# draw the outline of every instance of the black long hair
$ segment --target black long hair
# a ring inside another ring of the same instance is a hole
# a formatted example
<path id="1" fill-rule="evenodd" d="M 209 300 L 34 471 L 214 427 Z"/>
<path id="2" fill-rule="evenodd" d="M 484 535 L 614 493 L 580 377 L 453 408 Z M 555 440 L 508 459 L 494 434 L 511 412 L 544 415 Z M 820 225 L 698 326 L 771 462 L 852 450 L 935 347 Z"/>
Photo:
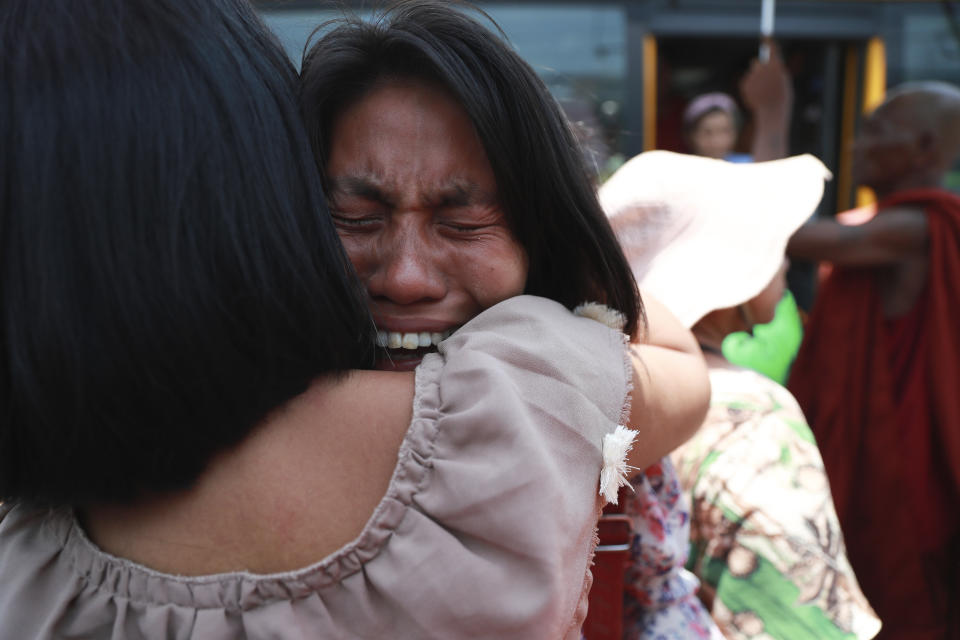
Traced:
<path id="1" fill-rule="evenodd" d="M 7 0 L 0 5 L 0 379 L 0 498 L 72 505 L 132 499 L 144 493 L 188 487 L 214 453 L 239 441 L 270 411 L 305 389 L 313 378 L 369 364 L 375 339 L 364 296 L 330 221 L 296 100 L 296 73 L 277 42 L 245 0 Z"/>
<path id="2" fill-rule="evenodd" d="M 323 34 L 305 55 L 301 69 L 300 104 L 322 175 L 328 157 L 333 123 L 339 114 L 385 80 L 409 78 L 435 83 L 449 91 L 465 109 L 483 145 L 497 181 L 498 196 L 516 238 L 527 252 L 530 267 L 525 292 L 554 299 L 571 308 L 584 301 L 602 301 L 627 315 L 627 331 L 634 335 L 642 323 L 643 309 L 633 275 L 598 201 L 580 148 L 560 108 L 536 73 L 500 38 L 451 3 L 432 0 L 397 1 L 370 22 L 349 15 L 321 27 Z"/>

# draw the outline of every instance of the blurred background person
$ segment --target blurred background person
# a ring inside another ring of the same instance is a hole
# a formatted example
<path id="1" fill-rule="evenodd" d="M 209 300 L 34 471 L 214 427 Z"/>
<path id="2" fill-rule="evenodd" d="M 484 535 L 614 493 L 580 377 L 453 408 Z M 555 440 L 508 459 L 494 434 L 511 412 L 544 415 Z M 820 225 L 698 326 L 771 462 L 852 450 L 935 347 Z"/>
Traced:
<path id="1" fill-rule="evenodd" d="M 750 113 L 752 154 L 735 153 L 735 148 L 739 140 L 743 122 L 736 100 L 727 94 L 718 92 L 700 95 L 692 100 L 685 110 L 683 118 L 684 134 L 688 147 L 694 155 L 736 162 L 760 162 L 785 157 L 788 152 L 790 124 L 793 107 L 793 83 L 774 42 L 768 40 L 771 50 L 770 60 L 763 62 L 755 58 L 739 85 L 741 98 Z M 724 341 L 722 348 L 725 356 L 732 362 L 758 371 L 783 385 L 802 339 L 802 322 L 796 301 L 789 289 L 785 289 L 770 322 L 756 324 L 748 331 L 732 332 Z"/>
<path id="2" fill-rule="evenodd" d="M 960 444 L 960 340 L 957 336 L 957 315 L 960 308 L 960 197 L 944 188 L 944 179 L 960 154 L 960 89 L 950 84 L 930 82 L 905 85 L 892 91 L 865 123 L 854 145 L 854 176 L 858 184 L 872 188 L 878 199 L 875 216 L 857 225 L 824 220 L 802 228 L 789 240 L 788 253 L 805 259 L 829 261 L 834 267 L 818 295 L 789 384 L 807 415 L 823 451 L 840 519 L 850 545 L 850 557 L 865 591 L 884 621 L 883 638 L 937 639 L 960 637 Z"/>
<path id="3" fill-rule="evenodd" d="M 753 158 L 747 154 L 739 154 L 734 152 L 740 131 L 741 120 L 740 113 L 735 101 L 730 95 L 719 91 L 698 96 L 692 100 L 683 112 L 683 126 L 687 145 L 693 155 L 737 162 L 750 162 Z"/>
<path id="4" fill-rule="evenodd" d="M 690 527 L 691 555 L 687 565 L 701 581 L 700 596 L 726 638 L 744 639 L 762 637 L 787 640 L 874 636 L 880 626 L 851 569 L 820 453 L 799 406 L 786 389 L 766 377 L 728 361 L 720 347 L 726 336 L 770 319 L 785 287 L 785 247 L 788 239 L 818 205 L 829 173 L 812 155 L 758 164 L 739 164 L 661 151 L 643 153 L 625 164 L 601 189 L 600 196 L 642 290 L 659 297 L 697 337 L 709 367 L 712 390 L 711 408 L 702 429 L 671 455 L 692 510 Z"/>
<path id="5" fill-rule="evenodd" d="M 682 121 L 685 141 L 690 152 L 694 155 L 737 162 L 759 162 L 785 157 L 788 151 L 789 131 L 793 105 L 793 93 L 792 80 L 774 43 L 770 42 L 771 54 L 769 61 L 752 60 L 750 68 L 740 81 L 740 96 L 749 112 L 751 125 L 751 154 L 735 153 L 743 124 L 739 107 L 734 97 L 722 92 L 713 92 L 700 95 L 691 100 L 684 111 Z"/>

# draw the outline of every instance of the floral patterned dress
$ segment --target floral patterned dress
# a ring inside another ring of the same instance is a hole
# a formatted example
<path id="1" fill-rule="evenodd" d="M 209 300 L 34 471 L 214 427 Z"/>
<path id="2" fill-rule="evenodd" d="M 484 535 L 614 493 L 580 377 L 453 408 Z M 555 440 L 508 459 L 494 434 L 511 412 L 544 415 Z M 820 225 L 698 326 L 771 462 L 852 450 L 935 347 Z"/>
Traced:
<path id="1" fill-rule="evenodd" d="M 698 578 L 684 568 L 689 549 L 690 511 L 670 458 L 665 458 L 630 480 L 633 491 L 620 491 L 620 497 L 624 502 L 623 513 L 631 518 L 633 530 L 631 560 L 626 572 L 623 637 L 627 639 L 674 640 L 723 638 L 696 594 L 699 586 Z"/>
<path id="2" fill-rule="evenodd" d="M 691 554 L 687 565 L 702 582 L 700 595 L 725 636 L 731 639 L 831 640 L 837 638 L 872 638 L 880 628 L 879 620 L 861 592 L 847 556 L 823 463 L 813 436 L 796 401 L 786 389 L 756 372 L 711 362 L 712 403 L 705 424 L 695 436 L 671 455 L 682 485 L 692 502 Z"/>

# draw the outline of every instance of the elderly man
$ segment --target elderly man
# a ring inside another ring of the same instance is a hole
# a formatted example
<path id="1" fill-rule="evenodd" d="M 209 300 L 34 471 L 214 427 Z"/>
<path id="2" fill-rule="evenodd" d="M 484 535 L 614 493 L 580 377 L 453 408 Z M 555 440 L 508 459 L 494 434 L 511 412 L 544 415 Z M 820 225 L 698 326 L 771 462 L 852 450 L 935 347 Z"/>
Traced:
<path id="1" fill-rule="evenodd" d="M 960 526 L 960 346 L 955 319 L 960 303 L 960 198 L 940 186 L 960 151 L 960 89 L 941 83 L 922 83 L 896 89 L 866 122 L 854 150 L 857 182 L 872 188 L 879 198 L 878 215 L 867 223 L 852 227 L 824 221 L 804 227 L 789 241 L 789 255 L 832 262 L 836 268 L 820 292 L 789 385 L 809 419 L 820 444 L 854 567 L 864 591 L 884 622 L 883 638 L 953 638 L 960 634 L 956 612 Z"/>

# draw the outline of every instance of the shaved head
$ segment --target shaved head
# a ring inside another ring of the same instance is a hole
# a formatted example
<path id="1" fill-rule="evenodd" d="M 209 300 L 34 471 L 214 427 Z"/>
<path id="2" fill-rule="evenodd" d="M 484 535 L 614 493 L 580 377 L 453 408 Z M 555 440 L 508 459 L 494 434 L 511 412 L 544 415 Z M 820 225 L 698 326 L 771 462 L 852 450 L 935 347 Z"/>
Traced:
<path id="1" fill-rule="evenodd" d="M 960 88 L 944 82 L 918 82 L 898 86 L 889 91 L 886 99 L 864 122 L 854 144 L 854 176 L 858 183 L 872 188 L 881 198 L 903 189 L 941 186 L 945 176 L 960 154 Z"/>
<path id="2" fill-rule="evenodd" d="M 882 107 L 897 102 L 901 103 L 917 133 L 929 132 L 940 148 L 946 168 L 952 165 L 960 152 L 960 88 L 946 82 L 925 81 L 902 84 L 890 90 Z"/>

